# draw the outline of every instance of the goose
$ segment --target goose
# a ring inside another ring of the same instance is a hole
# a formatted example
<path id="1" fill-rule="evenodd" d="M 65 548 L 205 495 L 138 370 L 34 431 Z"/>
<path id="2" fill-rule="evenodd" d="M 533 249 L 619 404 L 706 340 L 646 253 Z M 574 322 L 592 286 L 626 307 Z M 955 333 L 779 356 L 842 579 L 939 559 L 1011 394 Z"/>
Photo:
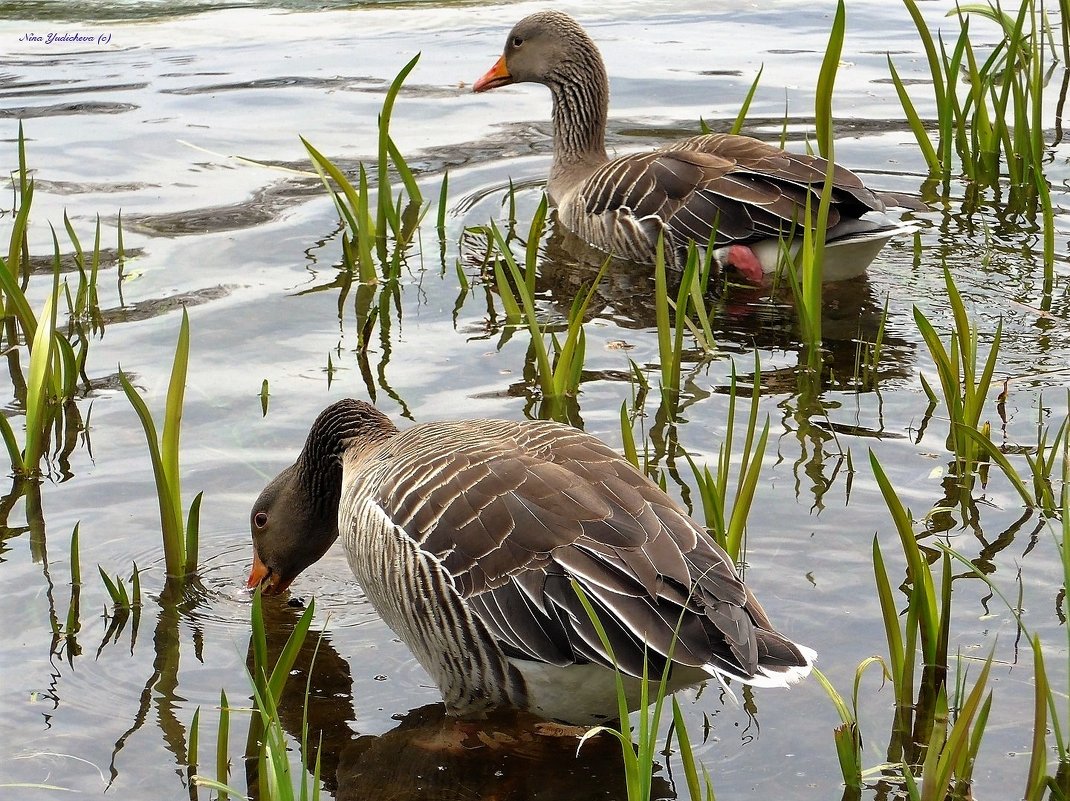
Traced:
<path id="1" fill-rule="evenodd" d="M 788 686 L 809 673 L 816 653 L 777 632 L 727 555 L 683 509 L 653 482 L 596 437 L 550 421 L 469 420 L 421 423 L 400 432 L 387 416 L 367 402 L 347 398 L 328 406 L 314 421 L 298 459 L 265 487 L 251 510 L 252 566 L 247 585 L 269 595 L 281 593 L 341 536 L 348 563 L 370 603 L 436 683 L 449 714 L 474 718 L 496 709 L 517 709 L 569 724 L 593 724 L 618 717 L 614 663 L 624 675 L 630 710 L 639 707 L 642 671 L 655 678 L 671 662 L 669 692 L 720 676 L 763 687 Z M 611 650 L 601 640 L 572 582 L 589 600 L 606 632 Z"/>
<path id="2" fill-rule="evenodd" d="M 679 140 L 656 150 L 609 159 L 604 145 L 610 85 L 598 47 L 575 20 L 560 11 L 540 11 L 524 18 L 509 33 L 502 56 L 472 87 L 478 93 L 515 83 L 534 82 L 549 87 L 553 103 L 553 158 L 546 191 L 562 225 L 599 251 L 642 264 L 654 264 L 658 238 L 663 235 L 666 265 L 679 271 L 685 265 L 690 241 L 703 250 L 712 241 L 714 263 L 722 272 L 729 268 L 750 283 L 759 284 L 779 266 L 782 238 L 789 239 L 792 258 L 798 250 L 808 194 L 814 220 L 828 166 L 823 158 L 789 152 L 751 137 L 713 133 Z M 923 208 L 915 199 L 870 190 L 849 170 L 835 165 L 827 228 L 823 280 L 845 280 L 862 274 L 889 238 L 915 228 L 884 216 L 886 205 Z"/>

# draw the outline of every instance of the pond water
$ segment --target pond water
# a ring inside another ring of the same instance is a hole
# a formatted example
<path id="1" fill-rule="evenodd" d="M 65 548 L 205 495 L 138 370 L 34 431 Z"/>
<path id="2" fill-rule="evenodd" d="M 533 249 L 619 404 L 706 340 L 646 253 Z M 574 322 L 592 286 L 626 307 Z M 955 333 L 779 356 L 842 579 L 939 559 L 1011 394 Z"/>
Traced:
<path id="1" fill-rule="evenodd" d="M 248 706 L 249 596 L 243 589 L 250 562 L 248 509 L 267 479 L 293 460 L 317 411 L 341 396 L 370 397 L 401 424 L 444 418 L 537 416 L 541 404 L 525 364 L 527 333 L 504 338 L 463 229 L 505 219 L 511 180 L 519 230 L 526 230 L 550 162 L 548 93 L 532 85 L 473 95 L 471 85 L 496 59 L 508 30 L 535 3 L 13 3 L 0 16 L 0 155 L 15 170 L 20 120 L 36 187 L 29 239 L 32 253 L 48 256 L 65 211 L 85 245 L 100 214 L 103 247 L 114 248 L 120 210 L 127 261 L 103 267 L 99 291 L 104 324 L 90 342 L 87 389 L 72 412 L 72 442 L 51 455 L 40 489 L 0 496 L 0 691 L 0 797 L 190 798 L 188 755 L 194 709 L 201 708 L 200 767 L 212 764 L 220 689 L 235 706 Z M 770 443 L 748 528 L 746 578 L 780 629 L 820 652 L 820 667 L 846 696 L 860 660 L 886 650 L 870 558 L 873 536 L 883 544 L 895 586 L 903 570 L 897 536 L 868 464 L 875 452 L 931 545 L 942 540 L 973 560 L 1023 609 L 1026 624 L 1044 643 L 1053 685 L 1066 688 L 1067 657 L 1061 572 L 1051 530 L 998 475 L 965 497 L 949 477 L 946 412 L 929 410 L 918 374 L 936 375 L 912 316 L 916 305 L 945 333 L 951 323 L 940 265 L 948 263 L 987 348 L 998 320 L 1005 326 L 996 383 L 1009 389 L 1000 415 L 993 395 L 986 416 L 1000 445 L 1035 444 L 1037 418 L 1057 425 L 1065 415 L 1070 343 L 1066 146 L 1055 123 L 1058 64 L 1046 108 L 1057 228 L 1055 286 L 1043 287 L 1039 229 L 992 197 L 964 207 L 965 183 L 911 215 L 921 232 L 888 245 L 864 278 L 826 288 L 825 342 L 832 371 L 818 387 L 800 377 L 801 346 L 788 297 L 732 289 L 713 323 L 720 350 L 685 362 L 685 406 L 673 435 L 698 463 L 713 461 L 724 438 L 732 365 L 748 388 L 760 357 L 761 418 L 771 418 Z M 314 634 L 324 634 L 310 679 L 312 732 L 322 730 L 324 791 L 334 798 L 620 798 L 616 746 L 595 745 L 573 763 L 572 747 L 532 745 L 501 768 L 467 758 L 428 678 L 367 604 L 338 546 L 293 584 L 292 598 L 317 601 Z M 612 83 L 609 148 L 628 153 L 698 129 L 699 117 L 726 130 L 759 68 L 765 67 L 745 132 L 777 142 L 786 126 L 790 148 L 804 149 L 833 4 L 607 0 L 559 5 L 582 20 L 603 51 Z M 375 161 L 378 111 L 392 76 L 418 51 L 423 55 L 396 102 L 391 132 L 432 199 L 449 169 L 446 245 L 441 253 L 432 210 L 408 258 L 389 321 L 379 323 L 362 370 L 352 294 L 340 300 L 340 229 L 335 207 L 310 169 L 299 134 L 349 172 Z M 689 728 L 721 798 L 837 799 L 843 791 L 831 733 L 839 718 L 816 679 L 786 691 L 758 691 L 734 703 L 713 686 L 681 697 Z M 888 52 L 932 117 L 922 50 L 905 9 L 894 3 L 852 0 L 836 93 L 837 159 L 881 189 L 920 194 L 926 171 L 888 77 Z M 958 565 L 951 647 L 973 674 L 994 647 L 993 705 L 976 773 L 979 796 L 1020 797 L 1032 737 L 1033 663 L 1010 611 Z M 118 366 L 129 372 L 160 419 L 183 306 L 189 313 L 192 340 L 181 454 L 186 503 L 202 489 L 200 583 L 177 608 L 165 598 L 156 493 L 143 434 L 118 382 Z M 650 274 L 620 268 L 601 286 L 587 330 L 587 360 L 572 422 L 620 448 L 620 404 L 635 402 L 632 361 L 657 385 L 658 359 Z M 545 315 L 561 315 L 592 272 L 551 237 L 543 249 L 539 289 Z M 867 766 L 884 761 L 894 700 L 872 673 L 864 680 L 860 708 Z M 117 628 L 97 568 L 128 578 L 136 562 L 147 601 L 139 617 Z M 53 637 L 53 621 L 66 619 L 71 583 L 70 536 L 79 525 L 81 629 L 73 640 Z M 887 303 L 884 350 L 875 382 L 852 382 L 857 342 L 876 338 Z M 652 390 L 635 430 L 663 447 L 667 433 Z M 676 494 L 693 479 L 687 463 L 662 450 L 652 453 Z M 235 712 L 231 747 L 235 786 L 245 787 L 241 753 L 248 717 Z M 270 631 L 284 634 L 300 611 L 277 600 L 264 604 Z M 23 414 L 11 376 L 0 370 L 0 400 L 18 432 Z M 946 2 L 921 4 L 931 26 L 954 30 Z M 666 757 L 658 770 L 657 793 L 674 797 L 674 760 Z M 282 715 L 290 731 L 300 731 L 300 698 L 288 698 Z M 304 654 L 290 687 L 304 688 L 310 654 Z M 29 284 L 35 309 L 47 294 L 47 279 Z M 48 33 L 80 33 L 92 42 L 47 41 Z M 978 21 L 974 41 L 994 42 L 996 30 Z M 264 415 L 259 391 L 266 379 L 271 399 Z M 315 760 L 295 747 L 295 765 Z M 457 264 L 473 288 L 461 290 Z"/>

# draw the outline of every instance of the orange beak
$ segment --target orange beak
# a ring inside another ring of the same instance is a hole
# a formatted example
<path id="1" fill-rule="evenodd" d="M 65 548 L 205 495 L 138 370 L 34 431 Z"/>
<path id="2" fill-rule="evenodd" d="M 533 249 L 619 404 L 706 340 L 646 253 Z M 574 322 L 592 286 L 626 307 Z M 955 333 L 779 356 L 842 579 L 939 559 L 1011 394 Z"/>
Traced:
<path id="1" fill-rule="evenodd" d="M 478 93 L 503 86 L 513 83 L 513 78 L 509 72 L 505 62 L 505 57 L 503 54 L 497 61 L 491 69 L 475 82 L 473 86 L 473 91 Z"/>
<path id="2" fill-rule="evenodd" d="M 276 595 L 282 593 L 292 582 L 293 577 L 284 580 L 281 576 L 263 563 L 254 546 L 253 551 L 253 562 L 246 588 L 253 589 L 260 586 L 263 595 Z"/>
<path id="3" fill-rule="evenodd" d="M 254 589 L 267 579 L 272 571 L 262 562 L 254 545 L 253 550 L 253 561 L 251 571 L 247 583 L 247 588 Z"/>

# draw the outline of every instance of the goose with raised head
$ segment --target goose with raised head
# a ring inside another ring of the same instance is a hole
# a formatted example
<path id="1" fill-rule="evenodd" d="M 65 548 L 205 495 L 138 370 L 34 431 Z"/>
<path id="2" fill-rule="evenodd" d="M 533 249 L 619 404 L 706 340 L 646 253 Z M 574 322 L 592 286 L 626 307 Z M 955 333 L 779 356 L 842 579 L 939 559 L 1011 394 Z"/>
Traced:
<path id="1" fill-rule="evenodd" d="M 297 461 L 266 486 L 251 511 L 253 565 L 247 586 L 279 594 L 341 536 L 350 567 L 372 605 L 438 685 L 449 713 L 472 716 L 493 708 L 516 708 L 570 723 L 600 722 L 617 716 L 613 659 L 626 676 L 631 708 L 637 708 L 645 658 L 650 676 L 659 676 L 669 659 L 671 691 L 720 675 L 758 686 L 786 686 L 809 673 L 815 652 L 779 634 L 724 552 L 664 491 L 598 439 L 570 427 L 547 421 L 469 420 L 418 424 L 402 432 L 370 403 L 350 399 L 333 403 L 316 418 Z M 573 581 L 592 604 L 612 646 L 612 658 L 583 607 Z"/>
<path id="2" fill-rule="evenodd" d="M 549 87 L 553 103 L 553 159 L 546 191 L 562 226 L 602 252 L 635 262 L 653 264 L 658 236 L 664 235 L 666 264 L 681 270 L 691 241 L 703 249 L 712 241 L 714 261 L 722 271 L 729 267 L 749 282 L 759 283 L 779 265 L 782 238 L 789 240 L 792 256 L 798 250 L 808 194 L 814 220 L 827 172 L 827 161 L 817 157 L 791 153 L 748 136 L 710 134 L 679 140 L 657 150 L 609 159 L 604 146 L 610 84 L 597 46 L 577 22 L 562 12 L 544 11 L 523 18 L 509 33 L 502 57 L 472 87 L 477 93 L 514 83 L 533 82 Z M 826 233 L 824 280 L 842 280 L 862 274 L 889 238 L 914 228 L 884 216 L 885 207 L 904 204 L 921 207 L 915 200 L 869 190 L 853 172 L 836 165 Z"/>

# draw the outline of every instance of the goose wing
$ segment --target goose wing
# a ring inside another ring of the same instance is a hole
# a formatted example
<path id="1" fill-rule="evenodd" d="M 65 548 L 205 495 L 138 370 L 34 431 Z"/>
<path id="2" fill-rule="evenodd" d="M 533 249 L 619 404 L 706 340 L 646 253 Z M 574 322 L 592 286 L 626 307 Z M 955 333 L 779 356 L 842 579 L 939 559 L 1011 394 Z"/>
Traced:
<path id="1" fill-rule="evenodd" d="M 641 675 L 646 657 L 656 669 L 671 652 L 673 661 L 748 678 L 755 673 L 764 644 L 756 629 L 771 629 L 763 612 L 743 585 L 726 554 L 654 484 L 597 439 L 571 428 L 550 423 L 469 422 L 421 428 L 420 436 L 435 440 L 437 452 L 429 458 L 425 447 L 417 469 L 405 469 L 405 458 L 395 458 L 392 474 L 378 486 L 376 503 L 449 576 L 472 614 L 477 615 L 509 655 L 562 665 L 585 661 L 618 666 L 634 675 Z M 572 586 L 573 579 L 592 602 L 607 633 L 613 654 L 604 646 Z"/>
<path id="2" fill-rule="evenodd" d="M 691 239 L 704 245 L 713 236 L 715 246 L 749 242 L 788 234 L 803 221 L 808 194 L 814 218 L 826 176 L 827 161 L 818 157 L 788 152 L 750 137 L 719 134 L 710 134 L 685 139 L 656 151 L 615 159 L 596 171 L 580 188 L 580 200 L 591 217 L 629 213 L 638 219 L 657 218 L 665 222 L 678 239 Z M 856 174 L 836 165 L 833 175 L 833 189 L 827 227 L 832 228 L 842 220 L 885 209 L 881 198 L 866 188 Z"/>

